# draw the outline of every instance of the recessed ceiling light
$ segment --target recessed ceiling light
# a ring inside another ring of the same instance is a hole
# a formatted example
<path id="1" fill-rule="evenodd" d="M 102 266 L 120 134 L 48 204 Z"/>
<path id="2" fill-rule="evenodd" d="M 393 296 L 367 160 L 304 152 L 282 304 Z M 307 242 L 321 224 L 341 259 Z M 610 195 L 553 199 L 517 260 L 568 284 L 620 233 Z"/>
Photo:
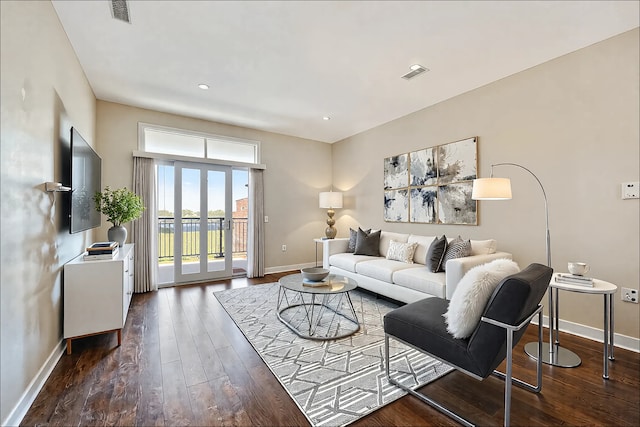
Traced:
<path id="1" fill-rule="evenodd" d="M 419 64 L 415 64 L 410 66 L 410 71 L 401 77 L 404 79 L 408 80 L 414 77 L 427 71 L 429 71 L 428 69 Z"/>
<path id="2" fill-rule="evenodd" d="M 332 118 L 328 116 L 324 116 L 322 119 L 326 121 L 330 120 Z"/>
<path id="3" fill-rule="evenodd" d="M 207 90 L 209 89 L 209 85 L 201 83 L 202 84 L 198 84 L 198 87 L 203 90 Z"/>

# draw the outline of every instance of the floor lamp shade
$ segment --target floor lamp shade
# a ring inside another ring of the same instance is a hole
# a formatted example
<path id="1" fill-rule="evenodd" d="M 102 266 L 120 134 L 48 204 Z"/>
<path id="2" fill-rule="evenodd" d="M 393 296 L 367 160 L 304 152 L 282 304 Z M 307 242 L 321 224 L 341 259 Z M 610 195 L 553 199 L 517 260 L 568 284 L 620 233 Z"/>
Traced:
<path id="1" fill-rule="evenodd" d="M 508 200 L 512 198 L 511 186 L 510 179 L 506 178 L 481 178 L 473 180 L 472 197 L 473 200 Z"/>
<path id="2" fill-rule="evenodd" d="M 339 192 L 321 192 L 319 195 L 319 207 L 321 208 L 328 209 L 327 212 L 328 217 L 327 222 L 327 227 L 325 231 L 326 238 L 331 239 L 335 238 L 337 234 L 337 229 L 334 227 L 335 221 L 333 217 L 335 213 L 334 208 L 343 208 L 343 193 Z"/>

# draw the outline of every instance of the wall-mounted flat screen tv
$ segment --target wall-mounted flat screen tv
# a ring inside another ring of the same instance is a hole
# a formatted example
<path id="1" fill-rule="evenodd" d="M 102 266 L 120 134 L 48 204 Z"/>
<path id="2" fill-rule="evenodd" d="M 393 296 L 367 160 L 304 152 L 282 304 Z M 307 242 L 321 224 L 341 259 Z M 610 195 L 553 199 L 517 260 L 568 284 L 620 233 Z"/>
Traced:
<path id="1" fill-rule="evenodd" d="M 70 233 L 76 233 L 100 226 L 101 222 L 101 214 L 97 212 L 93 198 L 95 193 L 101 190 L 101 159 L 75 128 L 71 128 L 71 186 L 72 190 L 71 197 Z"/>

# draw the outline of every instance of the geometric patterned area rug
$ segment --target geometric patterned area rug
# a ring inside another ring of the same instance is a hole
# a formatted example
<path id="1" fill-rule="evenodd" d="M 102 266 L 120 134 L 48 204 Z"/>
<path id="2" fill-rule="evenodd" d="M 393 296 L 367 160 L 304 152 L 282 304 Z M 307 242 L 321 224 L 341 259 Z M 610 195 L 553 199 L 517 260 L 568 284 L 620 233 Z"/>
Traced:
<path id="1" fill-rule="evenodd" d="M 357 290 L 351 291 L 350 295 L 360 324 L 360 330 L 350 336 L 335 340 L 319 341 L 302 338 L 294 333 L 276 317 L 279 283 L 272 283 L 214 292 L 216 297 L 313 426 L 341 426 L 346 425 L 405 395 L 404 391 L 388 383 L 385 374 L 383 316 L 398 306 L 390 302 Z M 390 346 L 390 369 L 394 378 L 410 387 L 418 388 L 450 372 L 454 368 L 392 340 Z"/>

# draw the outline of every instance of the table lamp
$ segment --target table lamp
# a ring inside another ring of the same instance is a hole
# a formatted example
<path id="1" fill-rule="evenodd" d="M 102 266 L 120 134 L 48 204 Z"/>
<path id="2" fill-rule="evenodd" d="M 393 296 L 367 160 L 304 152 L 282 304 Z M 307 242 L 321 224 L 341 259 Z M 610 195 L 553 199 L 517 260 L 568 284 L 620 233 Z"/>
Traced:
<path id="1" fill-rule="evenodd" d="M 319 193 L 319 208 L 329 209 L 327 211 L 328 218 L 326 222 L 328 226 L 325 230 L 325 234 L 327 239 L 331 239 L 335 238 L 338 230 L 334 227 L 335 221 L 333 217 L 335 213 L 334 208 L 343 208 L 343 192 L 323 192 Z"/>

